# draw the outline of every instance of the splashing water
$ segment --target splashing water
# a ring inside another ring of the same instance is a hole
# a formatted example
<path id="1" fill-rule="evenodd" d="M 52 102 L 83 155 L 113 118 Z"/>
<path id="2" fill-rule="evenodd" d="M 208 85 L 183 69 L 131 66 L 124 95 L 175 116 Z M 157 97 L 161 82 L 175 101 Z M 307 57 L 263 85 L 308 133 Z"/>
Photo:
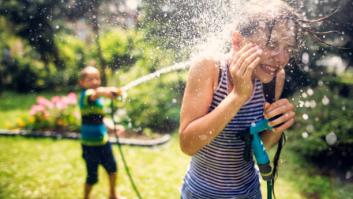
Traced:
<path id="1" fill-rule="evenodd" d="M 156 19 L 158 20 L 167 20 L 170 26 L 174 22 L 178 23 L 177 30 L 168 28 L 164 29 L 158 33 L 176 41 L 172 46 L 172 48 L 190 51 L 190 55 L 188 61 L 177 63 L 171 66 L 168 66 L 157 71 L 139 78 L 122 87 L 122 91 L 126 91 L 142 83 L 156 78 L 163 74 L 179 70 L 187 69 L 190 65 L 191 60 L 197 59 L 201 57 L 220 59 L 224 58 L 225 54 L 230 51 L 231 41 L 231 34 L 235 29 L 236 26 L 244 20 L 246 0 L 228 1 L 222 1 L 206 0 L 201 2 L 189 0 L 185 1 L 177 1 L 165 0 L 167 1 L 162 1 L 160 6 L 165 13 L 168 13 L 173 17 L 169 18 Z M 166 27 L 171 27 L 167 25 Z"/>
<path id="2" fill-rule="evenodd" d="M 329 104 L 330 102 L 329 98 L 325 95 L 322 100 L 322 104 L 325 105 L 325 106 Z"/>
<path id="3" fill-rule="evenodd" d="M 160 77 L 160 75 L 171 72 L 179 70 L 183 70 L 187 69 L 190 65 L 190 61 L 185 62 L 177 63 L 176 64 L 166 67 L 163 68 L 154 72 L 141 77 L 133 81 L 122 87 L 123 92 L 125 92 L 132 88 L 141 84 L 147 81 Z"/>
<path id="4" fill-rule="evenodd" d="M 337 135 L 333 132 L 331 132 L 325 136 L 325 141 L 326 139 L 327 144 L 332 145 L 334 145 L 337 141 Z"/>
<path id="5" fill-rule="evenodd" d="M 309 136 L 308 132 L 303 132 L 302 135 L 303 138 L 305 139 L 309 137 Z"/>
<path id="6" fill-rule="evenodd" d="M 122 87 L 122 90 L 126 92 L 130 89 L 143 83 L 159 77 L 160 75 L 171 72 L 180 70 L 184 70 L 190 67 L 191 60 L 201 57 L 206 57 L 221 58 L 225 54 L 229 47 L 229 42 L 231 38 L 231 33 L 234 29 L 235 25 L 241 21 L 242 10 L 245 0 L 233 1 L 219 1 L 207 0 L 206 4 L 195 1 L 189 1 L 182 3 L 187 5 L 187 9 L 183 9 L 174 13 L 178 16 L 183 15 L 177 19 L 181 28 L 179 29 L 178 34 L 167 35 L 179 41 L 177 45 L 173 47 L 176 49 L 188 49 L 191 51 L 189 60 L 184 62 L 177 63 L 163 68 L 154 72 L 141 77 L 133 81 Z M 168 10 L 174 8 L 177 2 L 169 1 L 165 1 L 163 6 Z"/>

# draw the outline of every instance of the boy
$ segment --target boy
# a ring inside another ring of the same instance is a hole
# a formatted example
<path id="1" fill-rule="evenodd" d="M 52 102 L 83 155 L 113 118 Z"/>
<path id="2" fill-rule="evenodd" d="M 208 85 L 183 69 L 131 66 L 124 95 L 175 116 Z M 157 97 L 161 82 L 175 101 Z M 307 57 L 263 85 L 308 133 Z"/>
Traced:
<path id="1" fill-rule="evenodd" d="M 114 87 L 100 87 L 101 82 L 99 70 L 92 66 L 86 66 L 80 73 L 80 85 L 83 89 L 81 93 L 79 103 L 81 111 L 82 125 L 80 135 L 82 145 L 83 157 L 86 163 L 87 175 L 84 191 L 84 198 L 88 199 L 93 185 L 98 182 L 98 165 L 101 163 L 109 175 L 110 189 L 110 199 L 121 199 L 121 197 L 117 197 L 115 190 L 115 185 L 117 169 L 117 166 L 108 137 L 107 129 L 103 122 L 104 113 L 103 110 L 103 105 L 101 97 L 105 97 L 112 98 L 118 95 L 121 95 L 121 89 Z M 120 131 L 124 131 L 123 130 L 120 126 Z"/>

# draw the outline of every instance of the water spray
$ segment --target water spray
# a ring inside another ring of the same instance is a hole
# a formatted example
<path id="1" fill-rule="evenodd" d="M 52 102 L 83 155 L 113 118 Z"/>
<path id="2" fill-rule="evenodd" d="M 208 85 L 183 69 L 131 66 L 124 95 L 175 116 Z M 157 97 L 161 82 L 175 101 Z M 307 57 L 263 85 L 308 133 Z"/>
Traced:
<path id="1" fill-rule="evenodd" d="M 163 74 L 179 70 L 183 70 L 188 69 L 191 63 L 190 61 L 186 61 L 186 62 L 177 63 L 173 65 L 167 67 L 163 67 L 163 68 L 158 70 L 154 72 L 141 77 L 129 83 L 121 88 L 123 93 L 134 87 L 139 85 L 147 81 L 149 81 L 153 79 L 158 77 Z"/>

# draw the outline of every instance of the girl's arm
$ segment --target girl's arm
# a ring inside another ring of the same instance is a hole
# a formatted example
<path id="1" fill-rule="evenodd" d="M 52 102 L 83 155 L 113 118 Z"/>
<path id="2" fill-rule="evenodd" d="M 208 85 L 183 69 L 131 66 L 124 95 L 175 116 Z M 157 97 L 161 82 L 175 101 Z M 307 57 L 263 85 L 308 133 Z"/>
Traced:
<path id="1" fill-rule="evenodd" d="M 190 70 L 184 94 L 180 116 L 180 126 L 179 130 L 180 140 L 180 145 L 183 152 L 189 155 L 195 154 L 203 147 L 210 142 L 221 132 L 243 105 L 251 96 L 253 89 L 252 76 L 254 68 L 259 64 L 260 56 L 262 52 L 259 47 L 252 44 L 247 44 L 240 50 L 232 55 L 230 62 L 229 71 L 233 85 L 233 89 L 226 97 L 212 112 L 208 112 L 217 83 L 218 71 L 217 65 L 214 61 L 208 60 L 204 60 L 192 66 Z"/>
<path id="2" fill-rule="evenodd" d="M 271 126 L 275 126 L 279 124 L 284 123 L 282 125 L 276 128 L 272 131 L 269 131 L 262 133 L 262 140 L 264 143 L 266 149 L 268 150 L 278 142 L 283 132 L 284 131 L 293 125 L 295 116 L 294 107 L 287 99 L 279 99 L 282 93 L 284 85 L 285 77 L 285 72 L 283 69 L 277 74 L 276 79 L 275 96 L 276 100 L 273 104 L 265 103 L 265 113 L 266 118 L 271 118 L 277 115 L 281 114 L 283 115 L 270 123 Z"/>
<path id="3" fill-rule="evenodd" d="M 246 100 L 243 98 L 236 95 L 232 92 L 211 112 L 207 113 L 211 104 L 214 91 L 217 84 L 215 77 L 218 77 L 218 68 L 215 62 L 211 60 L 202 60 L 192 66 L 189 72 L 181 108 L 179 133 L 180 137 L 180 147 L 183 152 L 189 155 L 193 155 L 203 147 L 212 141 L 216 137 L 239 110 Z"/>

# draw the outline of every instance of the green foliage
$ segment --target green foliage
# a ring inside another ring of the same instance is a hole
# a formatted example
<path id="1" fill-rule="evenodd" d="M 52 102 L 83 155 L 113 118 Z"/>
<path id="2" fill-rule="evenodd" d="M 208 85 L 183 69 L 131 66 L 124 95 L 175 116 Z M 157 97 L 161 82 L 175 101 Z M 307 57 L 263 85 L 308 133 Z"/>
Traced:
<path id="1" fill-rule="evenodd" d="M 120 104 L 120 111 L 118 111 L 118 115 L 119 122 L 125 124 L 128 128 L 132 128 L 138 131 L 143 131 L 147 133 L 151 130 L 157 132 L 171 132 L 178 126 L 179 116 L 180 100 L 182 92 L 184 73 L 179 73 L 175 72 L 171 74 L 166 74 L 144 83 L 136 88 L 133 88 L 127 92 L 127 97 Z M 117 29 L 113 29 L 103 34 L 102 33 L 100 42 L 103 50 L 103 54 L 109 65 L 115 72 L 109 84 L 123 86 L 141 77 L 171 64 L 174 59 L 173 55 L 170 51 L 157 48 L 153 43 L 145 41 L 143 32 L 129 31 L 125 31 Z"/>
<path id="2" fill-rule="evenodd" d="M 11 0 L 9 1 L 2 1 L 0 9 L 0 15 L 5 17 L 13 26 L 11 25 L 13 33 L 27 41 L 40 56 L 40 58 L 43 62 L 47 64 L 51 62 L 55 63 L 56 67 L 60 68 L 64 68 L 63 64 L 59 57 L 58 53 L 57 48 L 54 42 L 54 34 L 56 30 L 54 28 L 53 23 L 56 18 L 61 15 L 66 6 L 65 7 L 64 1 L 46 0 L 47 1 L 39 0 L 28 1 L 24 0 Z"/>
<path id="3" fill-rule="evenodd" d="M 178 126 L 179 120 L 180 103 L 184 84 L 185 71 L 183 72 L 175 72 L 162 75 L 153 79 L 127 91 L 127 95 L 123 103 L 123 108 L 127 113 L 121 117 L 121 122 L 132 128 L 139 130 L 147 128 L 151 129 L 156 132 L 171 132 Z M 122 74 L 118 73 L 117 75 L 119 80 L 124 85 L 144 75 L 146 75 L 155 70 L 155 64 L 159 66 L 167 67 L 166 61 L 166 57 L 162 58 L 163 55 L 160 51 L 151 49 L 145 49 L 144 59 L 140 59 L 140 61 L 126 73 Z"/>
<path id="4" fill-rule="evenodd" d="M 340 152 L 347 152 L 347 146 L 353 146 L 353 124 L 351 120 L 353 117 L 353 111 L 352 113 L 353 105 L 351 99 L 343 97 L 339 95 L 337 89 L 331 89 L 326 86 L 321 84 L 321 85 L 315 88 L 308 88 L 296 94 L 294 98 L 297 105 L 297 120 L 295 128 L 298 133 L 294 133 L 290 134 L 290 139 L 292 139 L 292 146 L 306 156 L 313 157 L 332 150 L 337 150 Z"/>
<path id="5" fill-rule="evenodd" d="M 52 76 L 53 85 L 57 86 L 61 85 L 67 85 L 72 88 L 76 86 L 78 81 L 79 73 L 80 69 L 84 67 L 86 63 L 89 59 L 89 51 L 94 47 L 86 44 L 82 40 L 78 39 L 78 38 L 68 34 L 61 33 L 56 36 L 56 41 L 60 55 L 65 64 L 66 68 L 61 70 L 54 68 L 52 73 L 53 77 Z"/>
<path id="6" fill-rule="evenodd" d="M 137 49 L 135 44 L 137 40 L 140 40 L 138 32 L 130 31 L 126 31 L 117 29 L 113 29 L 101 35 L 100 42 L 102 49 L 104 59 L 107 61 L 107 65 L 113 70 L 121 69 L 126 70 L 133 65 L 136 61 L 142 57 L 141 50 Z"/>
<path id="7" fill-rule="evenodd" d="M 1 87 L 5 87 L 8 89 L 14 89 L 18 91 L 28 91 L 34 89 L 40 90 L 46 86 L 45 80 L 48 75 L 48 69 L 50 66 L 46 65 L 39 59 L 39 55 L 24 41 L 17 37 L 11 34 L 7 29 L 8 24 L 4 19 L 0 17 L 0 30 L 3 31 L 0 35 L 2 50 L 0 58 L 1 71 L 0 75 L 1 79 Z"/>
<path id="8" fill-rule="evenodd" d="M 159 79 L 153 80 L 137 87 L 139 88 L 130 90 L 126 99 L 125 106 L 128 117 L 122 119 L 130 126 L 139 130 L 149 128 L 157 132 L 170 133 L 177 128 L 179 121 L 179 114 L 182 91 L 181 87 L 183 84 L 182 79 L 183 75 L 174 73 L 162 77 Z"/>

